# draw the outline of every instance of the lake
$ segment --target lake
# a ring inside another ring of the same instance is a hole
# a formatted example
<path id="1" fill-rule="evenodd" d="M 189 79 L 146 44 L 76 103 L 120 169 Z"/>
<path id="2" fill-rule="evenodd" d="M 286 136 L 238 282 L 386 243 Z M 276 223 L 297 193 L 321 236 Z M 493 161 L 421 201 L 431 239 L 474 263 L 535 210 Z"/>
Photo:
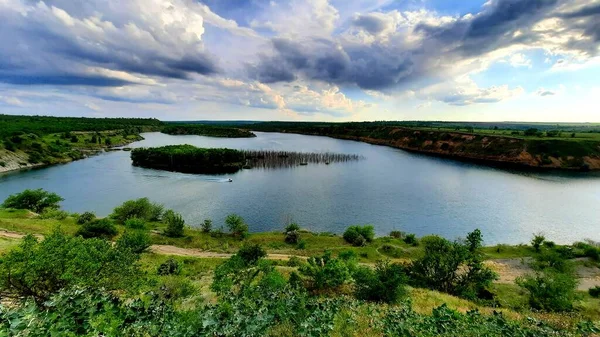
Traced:
<path id="1" fill-rule="evenodd" d="M 588 238 L 600 241 L 600 177 L 594 176 L 514 172 L 405 152 L 401 150 L 358 142 L 313 136 L 256 132 L 257 138 L 230 139 L 195 136 L 175 136 L 158 133 L 144 133 L 145 140 L 131 144 L 130 147 L 145 147 L 175 144 L 190 144 L 201 147 L 225 147 L 239 149 L 267 149 L 291 151 L 348 153 L 364 156 L 362 161 L 302 166 L 284 169 L 251 169 L 228 175 L 202 175 L 177 173 L 132 167 L 129 152 L 120 151 L 104 153 L 84 160 L 46 168 L 0 175 L 0 200 L 28 188 L 43 188 L 64 196 L 63 208 L 71 212 L 93 211 L 100 216 L 107 216 L 114 207 L 129 199 L 147 197 L 181 213 L 189 225 L 199 225 L 203 219 L 210 218 L 217 227 L 223 224 L 226 216 L 232 213 L 241 215 L 248 222 L 251 232 L 281 230 L 290 219 L 309 230 L 342 233 L 345 228 L 354 224 L 373 224 L 378 235 L 384 235 L 393 230 L 401 230 L 419 235 L 438 234 L 453 240 L 476 228 L 482 229 L 486 244 L 528 242 L 533 233 L 543 232 L 547 238 L 563 244 Z"/>

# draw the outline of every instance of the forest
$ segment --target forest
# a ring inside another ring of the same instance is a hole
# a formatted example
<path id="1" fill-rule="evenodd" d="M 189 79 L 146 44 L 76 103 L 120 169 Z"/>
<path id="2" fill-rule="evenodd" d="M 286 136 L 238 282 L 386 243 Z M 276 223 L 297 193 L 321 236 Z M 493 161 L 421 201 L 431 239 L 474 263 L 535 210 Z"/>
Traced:
<path id="1" fill-rule="evenodd" d="M 454 241 L 433 235 L 420 238 L 395 230 L 385 237 L 376 237 L 372 225 L 350 225 L 343 234 L 313 233 L 292 222 L 283 225 L 279 233 L 251 233 L 252 225 L 233 213 L 221 223 L 208 218 L 199 224 L 187 224 L 181 215 L 145 198 L 127 201 L 115 207 L 108 217 L 99 217 L 91 211 L 73 215 L 59 208 L 63 198 L 51 192 L 39 189 L 25 191 L 9 196 L 0 207 L 0 296 L 0 331 L 7 336 L 423 336 L 593 336 L 600 333 L 600 286 L 579 290 L 576 269 L 598 267 L 600 262 L 600 245 L 591 241 L 559 246 L 538 233 L 527 245 L 485 247 L 483 233 L 476 229 Z M 530 272 L 517 278 L 513 284 L 497 283 L 502 270 L 492 268 L 495 262 L 511 257 L 526 260 Z"/>

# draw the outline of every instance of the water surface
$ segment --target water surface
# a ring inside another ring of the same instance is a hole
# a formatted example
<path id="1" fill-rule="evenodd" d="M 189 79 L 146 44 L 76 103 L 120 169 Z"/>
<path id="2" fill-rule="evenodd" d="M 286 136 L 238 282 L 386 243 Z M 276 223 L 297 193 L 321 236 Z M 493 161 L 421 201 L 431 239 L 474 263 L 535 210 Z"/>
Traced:
<path id="1" fill-rule="evenodd" d="M 586 238 L 600 240 L 600 178 L 596 176 L 571 176 L 513 172 L 404 152 L 398 149 L 324 137 L 256 132 L 257 138 L 230 139 L 145 133 L 145 140 L 131 144 L 131 147 L 189 144 L 204 147 L 225 147 L 239 149 L 264 149 L 307 152 L 331 152 L 364 155 L 364 160 L 354 162 L 301 166 L 285 169 L 261 169 L 245 170 L 229 175 L 201 175 L 177 173 L 132 167 L 128 152 L 111 152 L 67 164 L 29 171 L 0 175 L 0 199 L 27 188 L 44 188 L 64 196 L 63 208 L 72 212 L 93 211 L 102 216 L 108 215 L 114 207 L 128 199 L 147 197 L 181 213 L 189 224 L 196 225 L 206 218 L 212 219 L 217 226 L 222 224 L 227 214 L 236 213 L 245 218 L 252 231 L 281 230 L 290 218 L 309 230 L 341 233 L 348 226 L 354 224 L 373 224 L 380 236 L 392 230 L 401 230 L 421 235 L 435 233 L 451 239 L 464 235 L 476 227 L 482 229 L 487 244 L 527 242 L 533 233 L 544 232 L 548 238 L 560 243 L 568 243 Z"/>

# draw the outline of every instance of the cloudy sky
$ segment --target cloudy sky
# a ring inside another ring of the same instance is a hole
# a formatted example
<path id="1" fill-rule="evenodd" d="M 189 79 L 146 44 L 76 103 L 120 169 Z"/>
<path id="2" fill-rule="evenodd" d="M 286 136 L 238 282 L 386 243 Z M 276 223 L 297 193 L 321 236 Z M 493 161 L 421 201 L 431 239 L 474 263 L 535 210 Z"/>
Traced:
<path id="1" fill-rule="evenodd" d="M 268 120 L 413 120 L 558 121 L 600 122 L 600 112 L 597 103 L 600 92 L 600 0 L 220 0 L 0 0 L 0 113 L 75 116 L 118 116 L 155 117 L 165 120 L 223 119 Z"/>

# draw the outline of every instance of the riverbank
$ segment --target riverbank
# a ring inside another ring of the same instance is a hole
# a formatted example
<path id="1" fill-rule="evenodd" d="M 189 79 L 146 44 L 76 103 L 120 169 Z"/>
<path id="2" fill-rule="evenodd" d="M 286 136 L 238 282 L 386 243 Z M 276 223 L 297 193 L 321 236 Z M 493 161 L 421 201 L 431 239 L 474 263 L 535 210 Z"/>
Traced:
<path id="1" fill-rule="evenodd" d="M 388 146 L 412 152 L 452 159 L 508 168 L 543 170 L 600 171 L 600 139 L 592 134 L 579 135 L 571 132 L 568 137 L 536 135 L 527 137 L 516 131 L 510 131 L 511 135 L 505 135 L 508 131 L 484 131 L 474 130 L 470 132 L 454 131 L 447 129 L 432 129 L 413 127 L 383 126 L 372 125 L 368 123 L 328 124 L 323 125 L 308 123 L 261 123 L 250 126 L 257 131 L 291 133 L 310 135 L 326 136 L 339 139 L 359 141 L 372 144 Z"/>

